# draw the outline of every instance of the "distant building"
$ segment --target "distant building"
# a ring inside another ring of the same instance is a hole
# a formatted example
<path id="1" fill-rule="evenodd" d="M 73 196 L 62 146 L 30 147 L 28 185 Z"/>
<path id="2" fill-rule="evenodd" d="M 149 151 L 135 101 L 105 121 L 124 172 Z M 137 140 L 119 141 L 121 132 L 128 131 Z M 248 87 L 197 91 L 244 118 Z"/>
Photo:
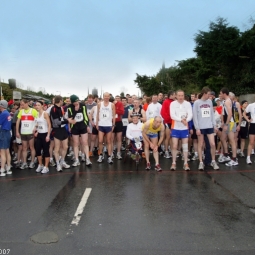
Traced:
<path id="1" fill-rule="evenodd" d="M 97 88 L 93 88 L 92 90 L 92 94 L 93 96 L 98 95 L 98 89 Z"/>

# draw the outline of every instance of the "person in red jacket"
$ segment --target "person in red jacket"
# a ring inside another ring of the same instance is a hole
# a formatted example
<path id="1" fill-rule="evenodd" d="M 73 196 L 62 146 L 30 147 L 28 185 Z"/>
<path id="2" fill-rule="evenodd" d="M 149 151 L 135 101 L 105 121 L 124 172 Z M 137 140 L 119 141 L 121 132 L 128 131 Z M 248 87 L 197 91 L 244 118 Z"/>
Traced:
<path id="1" fill-rule="evenodd" d="M 164 100 L 161 110 L 161 115 L 164 120 L 165 128 L 165 144 L 164 142 L 165 150 L 165 158 L 170 158 L 170 155 L 168 150 L 168 146 L 171 145 L 171 138 L 170 140 L 171 132 L 171 126 L 172 120 L 170 114 L 170 105 L 175 99 L 176 95 L 175 91 L 169 91 L 168 94 L 168 98 Z"/>
<path id="2" fill-rule="evenodd" d="M 112 136 L 112 143 L 113 141 L 113 144 L 115 139 L 117 150 L 117 157 L 118 159 L 122 159 L 121 153 L 122 139 L 122 128 L 123 130 L 122 116 L 124 113 L 124 108 L 120 98 L 120 96 L 116 96 L 114 101 L 116 113 L 115 118 L 115 125 Z"/>

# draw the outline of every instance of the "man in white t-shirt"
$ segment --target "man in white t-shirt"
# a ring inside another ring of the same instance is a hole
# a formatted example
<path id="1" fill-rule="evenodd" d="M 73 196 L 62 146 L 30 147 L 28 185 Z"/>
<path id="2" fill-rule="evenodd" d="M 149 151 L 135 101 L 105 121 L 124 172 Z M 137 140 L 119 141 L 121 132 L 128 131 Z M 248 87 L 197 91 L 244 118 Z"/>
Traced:
<path id="1" fill-rule="evenodd" d="M 252 162 L 250 158 L 251 153 L 254 148 L 255 140 L 255 103 L 252 103 L 247 106 L 243 113 L 243 115 L 246 121 L 250 123 L 249 130 L 249 144 L 247 150 L 247 158 L 246 160 L 247 164 L 252 164 Z M 251 119 L 249 119 L 247 115 L 249 113 L 250 113 Z"/>

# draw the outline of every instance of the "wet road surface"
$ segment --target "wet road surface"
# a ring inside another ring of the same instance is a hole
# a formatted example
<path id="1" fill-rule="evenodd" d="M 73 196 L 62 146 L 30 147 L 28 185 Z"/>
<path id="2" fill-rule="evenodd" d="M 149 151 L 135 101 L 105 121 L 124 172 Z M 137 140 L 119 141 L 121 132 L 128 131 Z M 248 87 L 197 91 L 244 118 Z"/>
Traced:
<path id="1" fill-rule="evenodd" d="M 13 170 L 13 176 L 1 177 L 0 182 L 1 207 L 0 252 L 10 248 L 9 254 L 123 254 L 216 254 L 255 254 L 255 164 L 246 166 L 245 159 L 239 159 L 239 166 L 230 168 L 220 164 L 220 171 L 214 171 L 210 166 L 203 173 L 197 170 L 197 162 L 190 162 L 192 171 L 188 172 L 183 171 L 181 158 L 177 164 L 177 172 L 170 171 L 171 160 L 161 157 L 160 161 L 163 172 L 159 173 L 153 170 L 145 171 L 145 161 L 139 165 L 139 171 L 135 170 L 134 162 L 130 159 L 125 162 L 115 159 L 113 166 L 107 163 L 97 164 L 96 158 L 92 158 L 92 167 L 87 168 L 83 162 L 81 166 L 70 168 L 59 174 L 54 168 L 50 168 L 50 173 L 43 175 L 35 173 L 35 170 Z M 71 223 L 86 189 L 92 188 L 77 225 Z M 58 237 L 53 244 L 41 244 L 30 239 L 38 233 L 46 233 L 46 237 L 50 243 L 52 238 L 51 233 Z"/>

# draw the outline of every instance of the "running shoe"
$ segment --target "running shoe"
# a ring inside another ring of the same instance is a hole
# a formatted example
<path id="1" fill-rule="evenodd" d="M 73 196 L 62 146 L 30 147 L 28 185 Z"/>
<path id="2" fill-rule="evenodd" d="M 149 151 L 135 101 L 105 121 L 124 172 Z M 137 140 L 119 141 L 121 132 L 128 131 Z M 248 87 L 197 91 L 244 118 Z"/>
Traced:
<path id="1" fill-rule="evenodd" d="M 202 162 L 200 162 L 198 168 L 198 170 L 203 171 L 204 169 L 204 163 Z"/>
<path id="2" fill-rule="evenodd" d="M 103 161 L 104 157 L 103 155 L 99 155 L 99 157 L 97 161 L 97 162 L 101 163 Z"/>
<path id="3" fill-rule="evenodd" d="M 117 159 L 120 159 L 118 160 L 122 159 L 121 153 L 119 152 L 117 152 Z"/>
<path id="4" fill-rule="evenodd" d="M 52 158 L 50 161 L 50 166 L 54 166 L 52 167 L 56 166 L 56 164 Z"/>
<path id="5" fill-rule="evenodd" d="M 82 154 L 81 161 L 84 162 L 86 161 L 86 158 L 84 154 Z"/>
<path id="6" fill-rule="evenodd" d="M 109 159 L 107 160 L 110 165 L 111 163 L 112 165 L 113 161 L 111 156 L 107 158 Z"/>
<path id="7" fill-rule="evenodd" d="M 70 164 L 69 166 L 64 160 L 61 164 L 62 168 L 63 168 L 67 169 L 70 168 Z"/>
<path id="8" fill-rule="evenodd" d="M 91 151 L 89 151 L 89 157 L 93 157 L 93 152 Z"/>
<path id="9" fill-rule="evenodd" d="M 75 160 L 73 164 L 71 165 L 74 167 L 81 165 L 80 164 L 79 160 Z"/>
<path id="10" fill-rule="evenodd" d="M 228 166 L 237 166 L 238 165 L 238 161 L 230 160 L 229 162 L 224 165 Z"/>
<path id="11" fill-rule="evenodd" d="M 43 170 L 44 166 L 42 165 L 38 165 L 38 166 L 36 170 L 37 173 L 41 172 Z"/>
<path id="12" fill-rule="evenodd" d="M 252 162 L 249 157 L 248 159 L 247 157 L 246 162 L 248 164 L 252 164 Z"/>
<path id="13" fill-rule="evenodd" d="M 5 172 L 3 171 L 1 171 L 0 174 L 1 178 L 2 177 L 6 176 Z"/>
<path id="14" fill-rule="evenodd" d="M 177 170 L 176 169 L 176 164 L 174 162 L 171 166 L 170 170 L 173 171 Z"/>
<path id="15" fill-rule="evenodd" d="M 58 172 L 62 172 L 63 171 L 61 165 L 59 163 L 57 166 L 57 170 Z"/>
<path id="16" fill-rule="evenodd" d="M 199 158 L 197 154 L 194 154 L 192 158 L 190 159 L 193 161 L 200 159 Z"/>
<path id="17" fill-rule="evenodd" d="M 159 172 L 163 171 L 162 170 L 159 164 L 158 164 L 156 165 L 155 166 L 155 170 Z"/>
<path id="18" fill-rule="evenodd" d="M 147 163 L 147 165 L 145 169 L 148 170 L 152 169 L 151 168 L 151 167 L 150 163 Z"/>
<path id="19" fill-rule="evenodd" d="M 245 157 L 244 152 L 240 151 L 239 156 L 240 157 Z"/>
<path id="20" fill-rule="evenodd" d="M 21 170 L 28 168 L 28 167 L 27 163 L 22 163 L 20 167 L 20 169 L 23 169 Z"/>
<path id="21" fill-rule="evenodd" d="M 86 160 L 86 165 L 88 166 L 92 165 L 92 163 L 88 157 Z"/>
<path id="22" fill-rule="evenodd" d="M 35 168 L 35 163 L 34 162 L 30 162 L 29 167 L 31 169 Z"/>
<path id="23" fill-rule="evenodd" d="M 75 152 L 71 151 L 66 155 L 69 157 L 73 156 L 75 154 L 73 153 Z"/>
<path id="24" fill-rule="evenodd" d="M 45 166 L 41 172 L 43 174 L 50 172 L 48 171 L 50 170 L 46 167 Z"/>
<path id="25" fill-rule="evenodd" d="M 169 151 L 165 151 L 165 153 L 164 157 L 168 159 L 170 158 L 170 156 Z"/>
<path id="26" fill-rule="evenodd" d="M 211 167 L 212 166 L 214 170 L 219 170 L 219 167 L 217 163 L 215 162 L 217 161 L 212 161 L 211 163 Z"/>
<path id="27" fill-rule="evenodd" d="M 190 168 L 188 164 L 184 164 L 183 169 L 186 171 L 190 171 Z"/>
<path id="28" fill-rule="evenodd" d="M 224 156 L 223 154 L 223 156 L 218 158 L 218 162 L 220 163 L 224 163 L 232 160 L 231 159 L 229 156 Z"/>

